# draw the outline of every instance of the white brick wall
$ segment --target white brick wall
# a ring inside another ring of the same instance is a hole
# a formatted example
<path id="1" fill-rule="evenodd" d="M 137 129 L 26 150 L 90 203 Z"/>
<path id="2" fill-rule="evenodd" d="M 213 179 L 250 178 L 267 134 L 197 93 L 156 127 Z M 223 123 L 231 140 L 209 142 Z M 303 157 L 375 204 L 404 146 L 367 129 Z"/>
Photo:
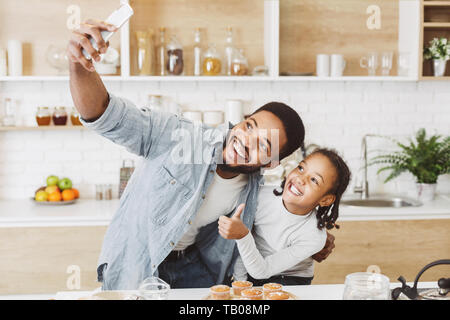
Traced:
<path id="1" fill-rule="evenodd" d="M 201 110 L 223 110 L 227 99 L 244 99 L 247 114 L 268 101 L 281 101 L 290 105 L 301 114 L 307 129 L 306 142 L 334 148 L 341 152 L 349 163 L 355 177 L 358 173 L 361 138 L 366 133 L 389 135 L 401 139 L 412 135 L 417 129 L 424 127 L 431 133 L 450 134 L 450 84 L 443 81 L 409 82 L 213 82 L 126 82 L 107 82 L 106 87 L 114 94 L 125 97 L 139 105 L 145 105 L 148 94 L 163 94 L 167 103 L 171 100 L 181 104 L 184 109 Z M 0 199 L 25 198 L 32 196 L 34 190 L 44 183 L 45 177 L 50 174 L 70 177 L 79 189 L 83 197 L 93 197 L 95 183 L 111 183 L 114 187 L 114 195 L 117 196 L 119 170 L 123 159 L 138 159 L 122 148 L 89 131 L 19 131 L 15 132 L 0 132 Z M 18 121 L 25 124 L 33 121 L 36 107 L 40 105 L 56 106 L 61 105 L 72 106 L 68 83 L 60 82 L 2 82 L 0 86 L 0 102 L 5 97 L 16 99 L 22 116 Z M 370 168 L 369 172 L 371 192 L 414 193 L 414 179 L 406 173 L 389 184 L 382 184 L 383 176 L 376 176 L 376 168 Z M 376 138 L 370 140 L 369 147 L 374 150 L 388 148 L 388 142 Z M 440 178 L 438 192 L 450 193 L 450 176 Z"/>

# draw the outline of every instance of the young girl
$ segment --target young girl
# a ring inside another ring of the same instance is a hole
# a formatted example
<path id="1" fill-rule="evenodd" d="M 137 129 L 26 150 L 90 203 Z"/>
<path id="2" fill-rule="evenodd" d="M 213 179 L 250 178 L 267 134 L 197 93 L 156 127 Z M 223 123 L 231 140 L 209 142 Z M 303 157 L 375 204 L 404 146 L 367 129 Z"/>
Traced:
<path id="1" fill-rule="evenodd" d="M 326 229 L 339 228 L 335 223 L 339 214 L 339 203 L 342 195 L 348 186 L 350 178 L 350 170 L 342 158 L 334 151 L 326 149 L 318 149 L 311 154 L 303 161 L 286 177 L 281 186 L 283 192 L 278 192 L 269 187 L 261 187 L 258 199 L 258 206 L 252 231 L 250 232 L 240 218 L 244 208 L 243 203 L 239 206 L 234 215 L 230 218 L 223 216 L 219 218 L 219 232 L 225 239 L 236 239 L 240 257 L 237 261 L 234 270 L 234 280 L 246 280 L 248 272 L 250 281 L 256 286 L 269 282 L 275 282 L 288 285 L 310 284 L 313 277 L 313 261 L 312 256 L 324 247 L 326 239 Z"/>

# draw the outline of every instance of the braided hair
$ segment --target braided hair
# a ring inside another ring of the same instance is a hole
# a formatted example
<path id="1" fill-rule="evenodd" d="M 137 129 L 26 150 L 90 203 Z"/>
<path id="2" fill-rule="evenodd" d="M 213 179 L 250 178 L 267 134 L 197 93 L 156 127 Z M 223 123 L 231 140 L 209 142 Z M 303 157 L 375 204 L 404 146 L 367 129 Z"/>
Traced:
<path id="1" fill-rule="evenodd" d="M 316 154 L 320 154 L 326 157 L 332 164 L 336 170 L 337 176 L 331 188 L 327 193 L 335 195 L 335 201 L 329 206 L 323 207 L 319 206 L 316 211 L 316 215 L 318 220 L 318 224 L 317 226 L 320 230 L 324 227 L 329 230 L 335 227 L 339 230 L 339 225 L 334 224 L 339 217 L 339 206 L 341 198 L 349 183 L 351 176 L 350 170 L 345 162 L 336 151 L 324 148 L 314 150 L 310 155 Z M 286 181 L 285 177 L 280 186 L 281 188 L 281 192 L 276 189 L 272 190 L 276 196 L 282 195 Z"/>

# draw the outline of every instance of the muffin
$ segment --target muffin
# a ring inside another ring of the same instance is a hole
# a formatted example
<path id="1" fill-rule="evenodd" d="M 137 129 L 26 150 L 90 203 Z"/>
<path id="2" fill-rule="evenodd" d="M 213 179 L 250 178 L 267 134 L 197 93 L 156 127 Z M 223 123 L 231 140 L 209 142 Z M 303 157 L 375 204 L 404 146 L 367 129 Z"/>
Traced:
<path id="1" fill-rule="evenodd" d="M 241 295 L 243 298 L 247 298 L 251 300 L 263 300 L 263 291 L 260 289 L 253 288 L 249 289 L 245 289 L 241 291 Z"/>
<path id="2" fill-rule="evenodd" d="M 215 285 L 210 288 L 210 295 L 212 300 L 229 300 L 230 298 L 230 287 L 226 285 Z"/>
<path id="3" fill-rule="evenodd" d="M 267 295 L 268 293 L 282 291 L 282 285 L 277 283 L 267 283 L 263 285 L 263 287 L 264 297 L 267 298 Z"/>
<path id="4" fill-rule="evenodd" d="M 290 297 L 288 293 L 284 291 L 276 291 L 274 292 L 270 292 L 266 294 L 266 299 L 269 300 L 288 300 Z"/>
<path id="5" fill-rule="evenodd" d="M 234 281 L 232 284 L 233 291 L 234 295 L 240 296 L 242 291 L 243 290 L 252 288 L 253 285 L 252 282 L 246 281 Z"/>

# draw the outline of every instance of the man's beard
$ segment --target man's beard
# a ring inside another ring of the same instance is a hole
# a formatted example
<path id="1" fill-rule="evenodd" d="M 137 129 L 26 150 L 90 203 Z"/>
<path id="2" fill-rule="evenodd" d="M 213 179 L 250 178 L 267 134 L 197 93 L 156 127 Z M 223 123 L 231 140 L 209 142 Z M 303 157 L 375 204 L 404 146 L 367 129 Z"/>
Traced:
<path id="1" fill-rule="evenodd" d="M 244 174 L 251 174 L 259 171 L 262 168 L 259 166 L 245 166 L 241 165 L 235 166 L 231 166 L 227 164 L 217 164 L 217 168 L 225 172 L 235 173 Z"/>

